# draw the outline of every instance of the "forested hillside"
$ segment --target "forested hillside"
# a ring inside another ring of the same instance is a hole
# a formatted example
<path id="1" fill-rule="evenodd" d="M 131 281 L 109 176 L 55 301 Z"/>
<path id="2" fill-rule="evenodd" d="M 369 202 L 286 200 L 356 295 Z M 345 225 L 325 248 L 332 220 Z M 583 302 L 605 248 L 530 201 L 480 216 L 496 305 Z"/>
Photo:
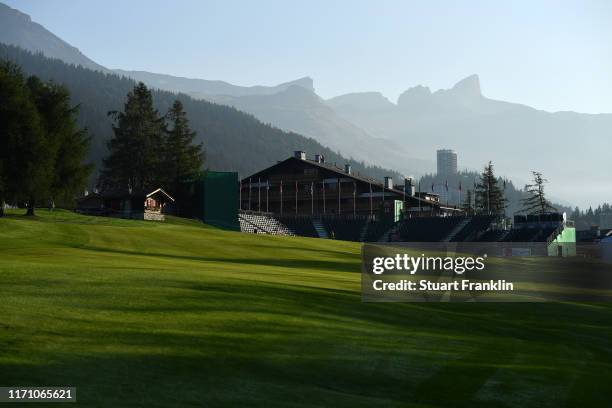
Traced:
<path id="1" fill-rule="evenodd" d="M 252 116 L 230 107 L 194 99 L 186 95 L 154 90 L 153 95 L 156 108 L 165 113 L 177 98 L 182 102 L 187 113 L 192 127 L 197 133 L 197 142 L 203 142 L 206 152 L 205 167 L 213 170 L 238 171 L 242 177 L 286 158 L 295 150 L 305 150 L 310 157 L 316 153 L 323 154 L 328 162 L 335 162 L 340 166 L 350 161 L 356 171 L 381 179 L 388 174 L 399 178 L 397 173 L 377 167 L 367 166 L 363 163 L 347 159 L 323 146 L 314 140 L 295 133 L 285 132 L 266 124 L 262 123 Z M 122 109 L 127 93 L 136 85 L 132 79 L 90 70 L 82 67 L 66 64 L 59 60 L 46 58 L 41 54 L 34 54 L 14 46 L 0 44 L 0 59 L 7 59 L 21 66 L 26 75 L 35 75 L 44 80 L 52 80 L 64 85 L 69 89 L 74 104 L 80 105 L 79 124 L 87 127 L 92 139 L 91 149 L 89 157 L 99 171 L 101 161 L 107 154 L 106 144 L 112 134 L 111 123 L 108 112 Z"/>
<path id="2" fill-rule="evenodd" d="M 462 171 L 457 174 L 450 176 L 440 176 L 433 174 L 427 174 L 420 178 L 421 188 L 422 191 L 432 192 L 440 195 L 442 201 L 447 200 L 448 204 L 465 206 L 468 193 L 472 195 L 472 200 L 475 200 L 473 195 L 476 184 L 480 181 L 481 173 L 474 171 Z M 497 177 L 499 185 L 503 187 L 503 195 L 507 201 L 505 215 L 511 216 L 522 211 L 524 207 L 522 200 L 528 197 L 522 186 L 517 186 L 510 180 L 501 177 Z M 570 212 L 571 208 L 561 205 L 557 203 L 553 203 L 556 209 L 560 211 Z M 458 189 L 461 185 L 461 191 Z"/>

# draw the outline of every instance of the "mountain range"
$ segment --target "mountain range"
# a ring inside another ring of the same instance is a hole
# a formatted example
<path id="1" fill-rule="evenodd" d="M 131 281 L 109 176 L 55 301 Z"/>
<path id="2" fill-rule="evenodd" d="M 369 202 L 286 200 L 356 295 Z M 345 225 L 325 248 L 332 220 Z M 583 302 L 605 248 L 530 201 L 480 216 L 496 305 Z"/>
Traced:
<path id="1" fill-rule="evenodd" d="M 608 157 L 612 147 L 612 114 L 587 114 L 571 112 L 561 112 L 551 113 L 520 104 L 489 99 L 482 94 L 478 76 L 472 75 L 459 82 L 451 89 L 432 92 L 428 87 L 419 86 L 409 89 L 400 95 L 396 104 L 387 101 L 378 94 L 373 93 L 344 95 L 327 101 L 337 114 L 369 132 L 397 142 L 410 144 L 412 152 L 420 156 L 431 154 L 432 145 L 453 148 L 458 151 L 460 163 L 464 167 L 478 168 L 489 160 L 493 161 L 498 172 L 519 181 L 526 181 L 531 170 L 541 171 L 551 181 L 550 190 L 556 197 L 582 205 L 586 202 L 610 200 L 612 192 L 612 178 L 609 170 Z"/>
<path id="2" fill-rule="evenodd" d="M 489 160 L 493 161 L 498 172 L 520 184 L 528 181 L 531 169 L 541 171 L 550 180 L 549 191 L 563 202 L 581 204 L 608 201 L 612 179 L 608 170 L 607 152 L 612 151 L 612 114 L 595 115 L 570 112 L 547 112 L 524 105 L 490 99 L 483 95 L 479 77 L 472 75 L 460 81 L 452 88 L 433 91 L 426 86 L 418 85 L 403 92 L 395 103 L 378 92 L 352 93 L 325 100 L 316 94 L 313 80 L 307 77 L 273 86 L 240 86 L 221 81 L 177 77 L 143 71 L 111 70 L 89 59 L 77 49 L 66 43 L 21 12 L 0 4 L 0 41 L 91 69 L 129 77 L 161 90 L 184 93 L 198 99 L 234 107 L 278 128 L 310 137 L 340 154 L 372 164 L 392 168 L 403 174 L 417 176 L 434 171 L 435 150 L 439 148 L 453 148 L 458 152 L 460 168 L 481 169 Z M 563 97 L 563 90 L 559 89 L 559 97 Z"/>

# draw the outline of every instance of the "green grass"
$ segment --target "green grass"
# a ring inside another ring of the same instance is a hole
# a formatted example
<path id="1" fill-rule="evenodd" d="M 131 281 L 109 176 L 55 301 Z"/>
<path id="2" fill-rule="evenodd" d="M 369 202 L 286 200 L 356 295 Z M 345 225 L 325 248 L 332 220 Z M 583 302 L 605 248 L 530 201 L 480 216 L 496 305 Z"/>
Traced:
<path id="1" fill-rule="evenodd" d="M 13 214 L 0 220 L 0 386 L 76 386 L 81 406 L 233 406 L 300 407 L 316 406 L 515 407 L 610 406 L 612 395 L 612 307 L 608 304 L 463 304 L 361 303 L 359 246 L 353 243 L 292 237 L 257 236 L 223 231 L 190 221 L 171 219 L 166 224 L 81 216 L 61 211 L 50 213 L 42 209 L 34 219 Z"/>

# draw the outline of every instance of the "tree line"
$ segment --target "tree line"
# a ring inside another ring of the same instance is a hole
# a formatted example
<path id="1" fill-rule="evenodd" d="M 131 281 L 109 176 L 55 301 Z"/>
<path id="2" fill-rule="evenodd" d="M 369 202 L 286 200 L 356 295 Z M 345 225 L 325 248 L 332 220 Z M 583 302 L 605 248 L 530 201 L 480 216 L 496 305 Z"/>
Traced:
<path id="1" fill-rule="evenodd" d="M 612 215 L 612 204 L 608 203 L 603 203 L 594 208 L 590 206 L 588 209 L 582 210 L 578 207 L 575 207 L 571 214 L 571 219 L 575 221 L 577 229 L 586 229 L 590 228 L 594 226 L 601 226 L 601 216 L 608 216 Z"/>
<path id="2" fill-rule="evenodd" d="M 78 106 L 72 106 L 70 94 L 66 88 L 52 81 L 43 81 L 35 76 L 26 77 L 17 65 L 9 62 L 1 62 L 0 70 L 0 216 L 4 215 L 5 202 L 27 206 L 27 215 L 34 215 L 36 206 L 54 207 L 56 202 L 70 206 L 83 191 L 94 166 L 86 160 L 91 140 L 86 129 L 77 125 Z M 113 137 L 108 141 L 109 154 L 104 163 L 98 184 L 102 189 L 127 188 L 140 190 L 156 186 L 161 187 L 172 193 L 185 178 L 197 174 L 203 166 L 203 145 L 193 143 L 197 133 L 192 131 L 181 101 L 176 100 L 163 117 L 154 107 L 151 91 L 141 82 L 128 93 L 123 112 L 108 112 L 114 118 Z"/>
<path id="3" fill-rule="evenodd" d="M 108 114 L 114 118 L 113 137 L 108 141 L 109 156 L 102 161 L 104 166 L 97 185 L 103 190 L 120 188 L 141 190 L 162 187 L 172 195 L 178 192 L 180 183 L 198 174 L 202 170 L 204 154 L 202 144 L 193 143 L 197 133 L 191 130 L 183 105 L 178 99 L 163 117 L 154 107 L 151 91 L 142 83 L 138 83 L 128 94 L 123 111 L 113 111 Z"/>
<path id="4" fill-rule="evenodd" d="M 469 214 L 488 214 L 501 217 L 514 213 L 539 214 L 559 210 L 547 199 L 544 188 L 547 181 L 540 172 L 532 172 L 533 182 L 520 189 L 515 186 L 512 181 L 495 175 L 493 162 L 488 162 L 481 173 L 473 171 L 462 171 L 452 175 L 427 175 L 421 178 L 419 183 L 422 190 L 427 192 L 431 187 L 431 192 L 445 194 L 449 205 L 459 206 Z"/>
<path id="5" fill-rule="evenodd" d="M 502 217 L 506 216 L 506 210 L 508 203 L 506 192 L 508 181 L 495 177 L 493 164 L 490 160 L 480 175 L 478 181 L 474 183 L 473 189 L 468 189 L 465 196 L 465 200 L 462 205 L 463 209 L 469 214 L 484 214 Z M 547 181 L 540 172 L 532 171 L 533 183 L 525 185 L 520 203 L 522 207 L 520 212 L 533 215 L 538 215 L 558 211 L 547 198 L 545 192 L 545 185 Z"/>
<path id="6" fill-rule="evenodd" d="M 35 76 L 26 77 L 19 67 L 9 62 L 0 62 L 0 216 L 4 215 L 5 201 L 24 203 L 27 207 L 27 215 L 34 215 L 36 205 L 45 205 L 54 206 L 54 202 L 72 200 L 75 194 L 83 188 L 92 169 L 91 165 L 84 160 L 88 152 L 90 140 L 86 129 L 79 127 L 76 122 L 78 108 L 71 105 L 69 93 L 66 88 L 50 81 L 43 81 Z"/>

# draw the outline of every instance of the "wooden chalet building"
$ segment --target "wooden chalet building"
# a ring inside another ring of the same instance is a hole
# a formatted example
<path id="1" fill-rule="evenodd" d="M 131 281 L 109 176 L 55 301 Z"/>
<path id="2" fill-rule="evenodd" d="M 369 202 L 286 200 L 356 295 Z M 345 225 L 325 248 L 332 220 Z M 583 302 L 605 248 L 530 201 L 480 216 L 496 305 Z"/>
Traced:
<path id="1" fill-rule="evenodd" d="M 455 207 L 442 206 L 437 195 L 414 191 L 414 186 L 411 179 L 406 179 L 403 186 L 394 186 L 392 177 L 386 177 L 384 182 L 370 178 L 364 175 L 354 173 L 348 164 L 343 168 L 326 163 L 322 155 L 316 155 L 313 161 L 307 158 L 303 151 L 296 151 L 294 156 L 243 179 L 240 183 L 240 209 L 261 212 L 267 212 L 282 216 L 296 215 L 300 216 L 343 215 L 368 216 L 375 218 L 383 216 L 398 219 L 401 212 L 405 209 L 408 216 L 425 216 L 456 215 L 462 211 Z"/>

